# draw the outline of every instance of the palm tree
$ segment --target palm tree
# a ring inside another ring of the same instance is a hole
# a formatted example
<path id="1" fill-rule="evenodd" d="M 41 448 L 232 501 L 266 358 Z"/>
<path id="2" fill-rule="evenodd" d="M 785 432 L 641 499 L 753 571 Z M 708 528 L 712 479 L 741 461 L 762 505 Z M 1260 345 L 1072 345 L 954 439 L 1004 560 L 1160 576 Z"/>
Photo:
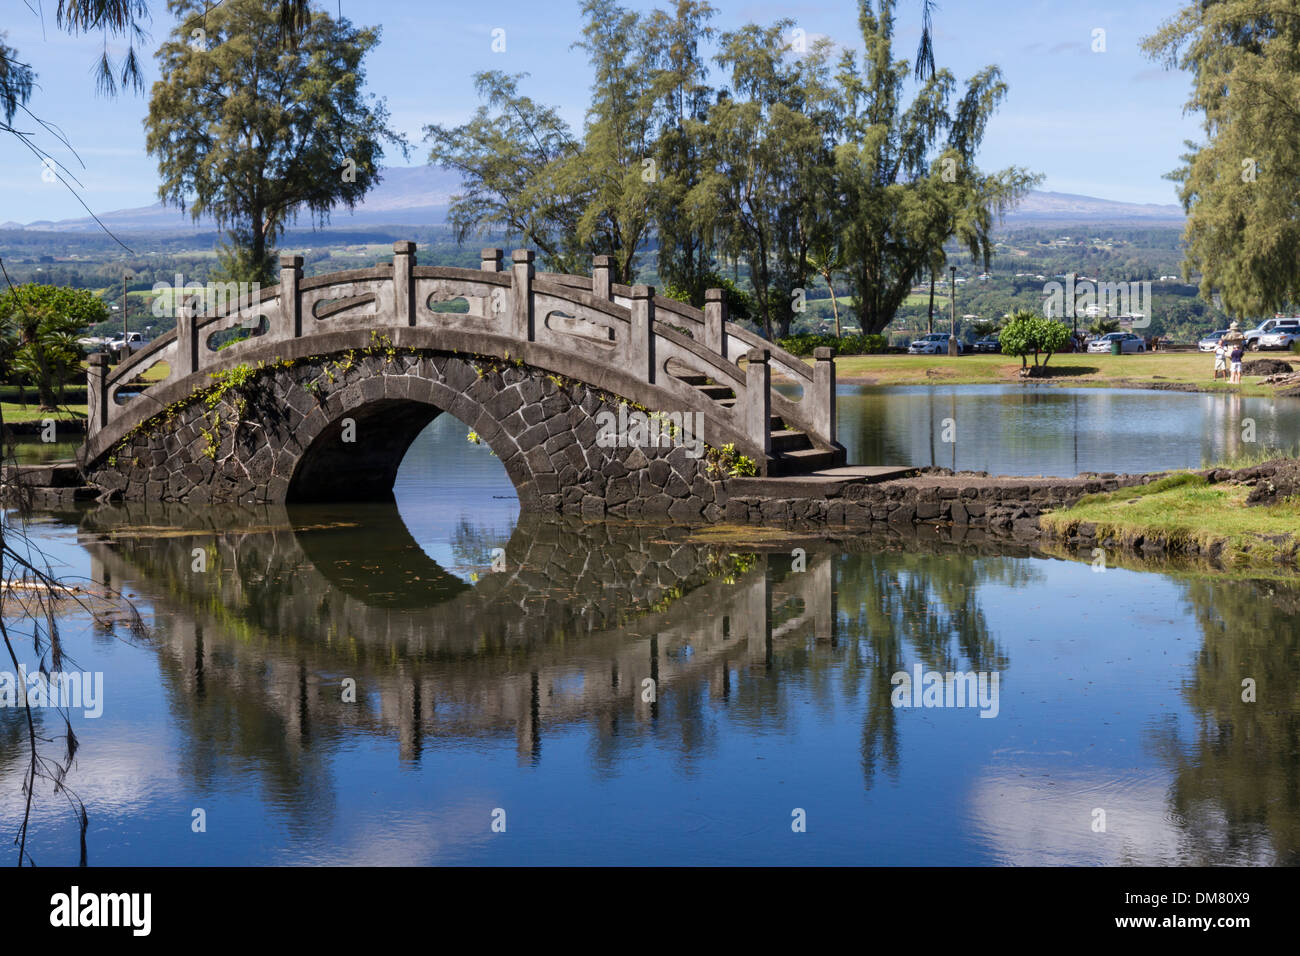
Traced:
<path id="1" fill-rule="evenodd" d="M 830 291 L 835 327 L 835 334 L 838 339 L 841 335 L 841 327 L 834 285 L 834 277 L 844 267 L 845 261 L 843 247 L 827 236 L 809 249 L 805 254 L 805 263 L 825 280 Z"/>

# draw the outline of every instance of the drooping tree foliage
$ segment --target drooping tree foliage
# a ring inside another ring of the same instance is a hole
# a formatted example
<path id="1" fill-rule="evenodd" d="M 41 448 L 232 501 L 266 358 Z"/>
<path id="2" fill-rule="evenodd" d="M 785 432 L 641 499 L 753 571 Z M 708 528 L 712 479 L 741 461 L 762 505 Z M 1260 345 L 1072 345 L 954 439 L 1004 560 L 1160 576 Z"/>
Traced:
<path id="1" fill-rule="evenodd" d="M 987 265 L 991 254 L 991 231 L 996 219 L 1038 182 L 1038 177 L 1015 167 L 988 174 L 978 169 L 975 160 L 988 123 L 1007 90 L 996 66 L 985 67 L 961 89 L 949 70 L 936 70 L 924 81 L 910 105 L 903 106 L 903 87 L 909 70 L 906 62 L 893 59 L 894 4 L 886 0 L 878 5 L 862 0 L 859 19 L 866 49 L 860 68 L 849 53 L 842 60 L 838 78 L 845 135 L 835 155 L 835 176 L 841 200 L 839 223 L 845 239 L 854 305 L 863 333 L 882 331 L 892 320 L 917 278 L 942 268 L 944 243 L 955 237 Z"/>
<path id="2" fill-rule="evenodd" d="M 149 5 L 145 0 L 59 0 L 53 14 L 57 28 L 73 35 L 99 33 L 103 39 L 103 47 L 94 67 L 96 90 L 110 97 L 127 88 L 143 93 L 144 83 L 136 47 L 148 39 Z M 0 41 L 0 132 L 11 134 L 65 186 L 105 232 L 109 231 L 79 195 L 79 182 L 69 168 L 69 163 L 56 158 L 55 152 L 65 150 L 73 163 L 85 166 L 72 143 L 63 135 L 53 117 L 43 117 L 28 107 L 38 78 L 33 67 L 21 59 L 19 52 Z M 311 20 L 308 0 L 277 0 L 277 25 L 272 34 L 262 34 L 261 41 L 272 40 L 287 48 L 295 47 Z M 208 11 L 225 0 L 211 0 L 202 4 L 170 4 L 180 17 L 176 28 L 193 36 L 203 34 Z M 127 42 L 126 52 L 118 56 L 110 52 L 109 39 Z M 21 129 L 12 125 L 14 116 L 20 112 L 31 122 L 31 128 Z M 40 4 L 26 4 L 33 15 L 42 20 L 46 12 Z M 40 134 L 44 134 L 50 146 L 43 145 Z"/>
<path id="3" fill-rule="evenodd" d="M 988 122 L 1007 91 L 996 67 L 986 67 L 961 87 L 948 71 L 934 68 L 928 2 L 921 4 L 923 36 L 914 68 L 893 58 L 894 1 L 859 3 L 865 56 L 844 55 L 833 64 L 830 40 L 811 41 L 789 20 L 743 27 L 717 36 L 709 24 L 716 10 L 699 0 L 676 0 L 671 9 L 636 14 L 611 0 L 585 0 L 582 47 L 593 65 L 592 96 L 582 134 L 574 134 L 556 113 L 519 93 L 520 77 L 488 72 L 475 78 L 486 103 L 466 125 L 427 127 L 431 162 L 459 171 L 466 183 L 450 212 L 460 237 L 500 229 L 536 246 L 551 269 L 584 268 L 591 254 L 614 255 L 618 280 L 631 283 L 653 247 L 659 280 L 673 295 L 701 304 L 706 287 L 722 285 L 723 270 L 746 275 L 752 315 L 770 338 L 787 336 L 811 282 L 846 280 L 863 333 L 878 333 L 892 320 L 914 281 L 945 262 L 944 245 L 954 238 L 987 263 L 992 225 L 1038 179 L 1020 168 L 983 173 L 974 162 Z M 714 62 L 727 82 L 714 89 L 701 46 L 716 39 Z M 903 105 L 903 87 L 913 71 L 920 87 L 911 105 Z"/>
<path id="4" fill-rule="evenodd" d="M 1178 186 L 1187 214 L 1185 272 L 1201 274 L 1201 295 L 1209 302 L 1217 292 L 1227 310 L 1240 316 L 1266 314 L 1300 302 L 1300 155 L 1295 147 L 1300 140 L 1300 3 L 1295 0 L 1205 0 L 1188 5 L 1143 42 L 1148 55 L 1191 73 L 1194 85 L 1186 109 L 1201 115 L 1206 140 L 1200 144 L 1188 142 L 1183 166 L 1168 175 Z"/>

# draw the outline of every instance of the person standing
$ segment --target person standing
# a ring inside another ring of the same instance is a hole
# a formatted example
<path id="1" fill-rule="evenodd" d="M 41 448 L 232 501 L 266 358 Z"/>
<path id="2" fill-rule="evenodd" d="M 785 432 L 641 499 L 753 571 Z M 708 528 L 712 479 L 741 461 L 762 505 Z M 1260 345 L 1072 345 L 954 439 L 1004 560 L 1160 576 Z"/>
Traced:
<path id="1" fill-rule="evenodd" d="M 1233 384 L 1241 384 L 1242 364 L 1244 353 L 1244 342 L 1238 342 L 1233 344 L 1229 357 L 1231 364 L 1231 377 L 1230 382 Z"/>
<path id="2" fill-rule="evenodd" d="M 1226 378 L 1228 374 L 1227 369 L 1227 350 L 1222 339 L 1217 342 L 1214 352 L 1214 380 L 1218 380 L 1221 376 Z"/>

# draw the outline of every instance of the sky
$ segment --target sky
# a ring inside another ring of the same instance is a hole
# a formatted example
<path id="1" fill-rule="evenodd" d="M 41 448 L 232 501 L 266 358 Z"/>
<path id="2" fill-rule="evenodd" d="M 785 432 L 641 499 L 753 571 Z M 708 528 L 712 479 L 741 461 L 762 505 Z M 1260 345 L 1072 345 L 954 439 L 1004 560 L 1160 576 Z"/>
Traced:
<path id="1" fill-rule="evenodd" d="M 1175 185 L 1162 177 L 1179 164 L 1185 140 L 1201 138 L 1196 116 L 1183 114 L 1191 78 L 1145 58 L 1139 42 L 1179 9 L 1177 0 L 1078 3 L 1059 0 L 1002 0 L 987 2 L 946 1 L 936 10 L 935 61 L 963 80 L 991 62 L 1001 67 L 1010 92 L 988 129 L 979 162 L 986 170 L 1018 165 L 1046 175 L 1041 189 L 1129 202 L 1176 203 Z M 390 165 L 419 164 L 428 157 L 422 130 L 429 123 L 457 124 L 467 119 L 477 104 L 471 76 L 489 68 L 530 74 L 522 89 L 536 99 L 557 107 L 572 127 L 581 128 L 591 80 L 584 52 L 571 46 L 581 33 L 578 0 L 507 0 L 490 4 L 392 0 L 381 3 L 341 0 L 343 14 L 359 24 L 382 26 L 381 43 L 367 60 L 368 90 L 387 100 L 393 124 L 414 144 L 409 161 L 390 153 Z M 148 94 L 96 95 L 92 67 L 105 41 L 101 36 L 69 36 L 55 28 L 53 4 L 7 0 L 3 27 L 7 40 L 38 73 L 38 86 L 28 107 L 42 119 L 58 124 L 85 164 L 84 169 L 47 134 L 41 140 L 83 182 L 82 199 L 96 212 L 144 206 L 157 201 L 157 164 L 144 151 Z M 43 181 L 41 163 L 11 136 L 0 136 L 0 222 L 81 218 L 85 213 L 63 185 Z M 766 3 L 712 0 L 718 12 L 713 24 L 722 30 L 789 17 L 809 36 L 824 34 L 843 47 L 862 50 L 854 0 Z M 900 0 L 894 53 L 911 59 L 920 31 L 920 0 Z M 162 3 L 154 3 L 145 48 L 146 84 L 158 78 L 152 52 L 177 22 Z M 493 29 L 505 29 L 505 51 L 493 52 Z M 670 4 L 624 0 L 627 7 L 643 11 Z M 36 129 L 25 115 L 14 122 L 18 129 Z M 337 13 L 340 0 L 325 0 L 324 8 Z M 714 85 L 724 81 L 715 68 Z"/>

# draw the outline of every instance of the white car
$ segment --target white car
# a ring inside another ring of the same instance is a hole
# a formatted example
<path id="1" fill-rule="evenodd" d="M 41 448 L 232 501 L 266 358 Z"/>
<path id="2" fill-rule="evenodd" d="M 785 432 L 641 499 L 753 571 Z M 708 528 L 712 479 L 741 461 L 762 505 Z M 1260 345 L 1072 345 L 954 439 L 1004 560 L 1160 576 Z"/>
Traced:
<path id="1" fill-rule="evenodd" d="M 1110 353 L 1112 349 L 1112 342 L 1119 341 L 1121 346 L 1121 352 L 1146 352 L 1145 341 L 1140 337 L 1132 333 L 1120 332 L 1113 332 L 1089 342 L 1086 352 L 1095 354 L 1100 353 Z"/>
<path id="2" fill-rule="evenodd" d="M 125 339 L 119 336 L 108 343 L 108 349 L 112 352 L 119 352 L 125 349 L 133 353 L 143 348 L 148 344 L 144 339 L 142 333 L 138 332 L 129 332 Z"/>
<path id="3" fill-rule="evenodd" d="M 914 341 L 909 345 L 908 354 L 948 354 L 949 335 L 945 333 L 930 333 Z M 964 351 L 963 343 L 958 342 L 958 353 Z"/>
<path id="4" fill-rule="evenodd" d="M 1228 334 L 1228 329 L 1212 332 L 1202 338 L 1198 342 L 1198 350 L 1204 352 L 1214 352 L 1218 344 L 1222 337 Z"/>
<path id="5" fill-rule="evenodd" d="M 1265 335 L 1276 330 L 1282 326 L 1300 326 L 1300 318 L 1278 316 L 1264 321 L 1256 328 L 1245 332 L 1245 348 L 1249 350 L 1258 349 L 1260 345 L 1260 339 Z"/>
<path id="6" fill-rule="evenodd" d="M 1269 330 L 1258 336 L 1255 342 L 1255 348 L 1261 350 L 1284 349 L 1290 349 L 1293 343 L 1300 340 L 1300 320 L 1281 320 Z"/>

